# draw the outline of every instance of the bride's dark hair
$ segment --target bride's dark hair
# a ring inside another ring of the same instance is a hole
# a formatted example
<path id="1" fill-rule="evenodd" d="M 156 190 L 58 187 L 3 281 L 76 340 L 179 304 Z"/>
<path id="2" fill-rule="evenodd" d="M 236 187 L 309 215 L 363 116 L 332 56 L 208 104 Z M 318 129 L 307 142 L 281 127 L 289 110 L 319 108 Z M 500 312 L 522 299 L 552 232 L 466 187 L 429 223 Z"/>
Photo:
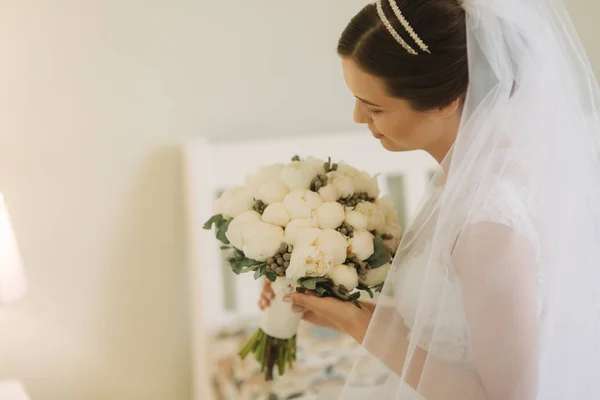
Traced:
<path id="1" fill-rule="evenodd" d="M 406 19 L 420 38 L 428 45 L 431 54 L 421 51 L 418 46 L 395 16 L 388 0 L 386 0 L 382 2 L 385 15 L 397 32 L 410 46 L 419 51 L 419 55 L 411 55 L 395 40 L 382 22 L 374 4 L 367 5 L 352 19 L 342 34 L 338 44 L 338 54 L 343 57 L 350 57 L 365 71 L 384 80 L 388 94 L 409 101 L 415 109 L 422 111 L 445 106 L 464 96 L 469 82 L 466 35 L 466 18 L 464 9 L 458 4 L 457 0 L 395 0 Z"/>

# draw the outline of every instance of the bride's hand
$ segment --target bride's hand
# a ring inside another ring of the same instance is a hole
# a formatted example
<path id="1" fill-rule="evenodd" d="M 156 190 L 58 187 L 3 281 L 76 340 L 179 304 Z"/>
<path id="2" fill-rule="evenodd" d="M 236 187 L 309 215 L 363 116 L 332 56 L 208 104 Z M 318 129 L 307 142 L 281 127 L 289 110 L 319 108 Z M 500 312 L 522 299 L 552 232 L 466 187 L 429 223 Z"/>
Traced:
<path id="1" fill-rule="evenodd" d="M 258 303 L 259 308 L 263 311 L 270 306 L 270 302 L 275 296 L 274 291 L 273 293 L 271 282 L 265 278 L 262 289 Z"/>
<path id="2" fill-rule="evenodd" d="M 310 291 L 305 293 L 291 293 L 284 296 L 283 301 L 292 302 L 295 309 L 304 313 L 304 319 L 309 320 L 313 318 L 319 321 L 326 321 L 331 324 L 337 329 L 348 334 L 354 338 L 358 343 L 362 343 L 375 308 L 375 304 L 361 302 L 361 308 L 350 302 L 343 301 L 330 297 L 319 297 Z"/>
<path id="3" fill-rule="evenodd" d="M 292 307 L 295 312 L 303 313 L 303 319 L 306 321 L 318 326 L 333 329 L 339 329 L 333 322 L 326 318 L 310 310 L 298 305 L 293 305 Z M 260 309 L 264 311 L 265 309 L 269 307 L 272 300 L 275 296 L 271 286 L 271 282 L 265 279 L 258 304 Z"/>

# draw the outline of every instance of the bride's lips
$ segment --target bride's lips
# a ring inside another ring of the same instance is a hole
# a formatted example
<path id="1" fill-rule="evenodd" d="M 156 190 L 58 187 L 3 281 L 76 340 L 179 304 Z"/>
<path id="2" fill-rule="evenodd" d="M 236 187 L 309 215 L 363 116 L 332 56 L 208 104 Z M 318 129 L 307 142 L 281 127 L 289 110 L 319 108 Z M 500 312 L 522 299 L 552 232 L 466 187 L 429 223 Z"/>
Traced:
<path id="1" fill-rule="evenodd" d="M 380 139 L 384 137 L 385 136 L 374 132 L 372 132 L 372 134 L 376 139 Z"/>

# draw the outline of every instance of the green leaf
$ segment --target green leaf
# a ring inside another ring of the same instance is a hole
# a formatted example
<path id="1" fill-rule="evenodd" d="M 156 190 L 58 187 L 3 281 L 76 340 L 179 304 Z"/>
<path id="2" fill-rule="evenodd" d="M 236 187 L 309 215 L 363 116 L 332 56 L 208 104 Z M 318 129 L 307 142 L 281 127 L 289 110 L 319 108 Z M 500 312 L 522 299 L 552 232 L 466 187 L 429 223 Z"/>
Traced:
<path id="1" fill-rule="evenodd" d="M 334 297 L 340 300 L 344 301 L 348 301 L 348 296 L 343 295 L 335 288 L 332 289 L 332 290 L 328 292 L 331 297 Z"/>
<path id="2" fill-rule="evenodd" d="M 240 266 L 245 269 L 251 269 L 253 270 L 262 265 L 266 265 L 267 264 L 252 259 L 246 258 L 243 260 L 239 262 Z"/>
<path id="3" fill-rule="evenodd" d="M 256 270 L 254 275 L 254 279 L 256 280 L 260 278 L 263 274 L 263 272 L 262 268 L 260 268 Z"/>
<path id="4" fill-rule="evenodd" d="M 218 214 L 213 216 L 203 225 L 203 229 L 208 230 L 210 230 L 211 229 L 213 224 L 217 224 L 218 225 L 224 218 L 222 214 Z"/>
<path id="5" fill-rule="evenodd" d="M 244 254 L 244 253 L 237 249 L 234 249 L 234 250 L 227 259 L 228 262 L 232 263 L 236 263 L 246 258 Z"/>
<path id="6" fill-rule="evenodd" d="M 266 263 L 257 261 L 249 258 L 245 257 L 244 253 L 237 249 L 235 249 L 232 255 L 227 259 L 231 267 L 233 272 L 237 275 L 248 272 L 254 271 L 267 265 Z"/>
<path id="7" fill-rule="evenodd" d="M 291 395 L 287 396 L 285 400 L 291 400 L 299 398 L 305 395 L 305 393 L 303 392 L 296 392 L 298 393 L 289 394 Z"/>
<path id="8" fill-rule="evenodd" d="M 261 267 L 261 264 L 256 264 L 248 266 L 242 268 L 240 272 L 241 273 L 254 272 Z"/>
<path id="9" fill-rule="evenodd" d="M 267 272 L 265 275 L 269 281 L 274 282 L 276 281 L 277 276 L 271 272 Z"/>
<path id="10" fill-rule="evenodd" d="M 359 299 L 361 295 L 360 292 L 356 292 L 352 294 L 351 294 L 349 298 L 351 300 L 349 301 L 354 301 Z"/>
<path id="11" fill-rule="evenodd" d="M 230 224 L 232 220 L 230 219 L 224 220 L 226 219 L 224 219 L 217 224 L 217 231 L 216 236 L 218 240 L 225 244 L 230 244 L 230 243 L 226 236 L 226 233 Z"/>
<path id="12" fill-rule="evenodd" d="M 230 244 L 230 243 L 226 236 L 226 233 L 230 223 L 231 223 L 232 219 L 226 219 L 221 213 L 212 217 L 203 225 L 203 229 L 209 230 L 212 229 L 213 225 L 216 227 L 216 238 L 226 245 Z"/>
<path id="13" fill-rule="evenodd" d="M 374 252 L 372 256 L 366 261 L 371 267 L 371 268 L 375 269 L 385 265 L 391 260 L 391 256 L 389 252 L 384 248 L 383 239 L 379 235 L 374 237 L 373 241 L 374 245 Z"/>
<path id="14" fill-rule="evenodd" d="M 303 287 L 296 287 L 296 292 L 301 293 L 305 293 L 307 289 Z"/>
<path id="15" fill-rule="evenodd" d="M 322 283 L 331 285 L 332 283 L 331 279 L 327 278 L 319 277 L 307 277 L 299 279 L 299 283 L 305 288 L 311 290 L 315 290 L 317 286 L 317 284 Z"/>
<path id="16" fill-rule="evenodd" d="M 238 268 L 237 264 L 231 264 L 232 270 L 233 273 L 234 271 L 234 274 L 239 275 L 241 274 L 241 270 L 242 269 Z"/>
<path id="17" fill-rule="evenodd" d="M 372 290 L 368 286 L 361 284 L 359 284 L 358 287 L 359 290 L 363 290 L 367 292 L 369 294 L 370 298 L 373 298 L 374 296 L 374 294 Z"/>
<path id="18" fill-rule="evenodd" d="M 311 279 L 310 279 L 302 281 L 301 283 L 306 289 L 315 290 L 316 288 L 316 283 L 317 283 L 315 278 Z"/>
<path id="19" fill-rule="evenodd" d="M 382 283 L 376 286 L 375 286 L 372 288 L 375 292 L 380 293 L 381 293 L 384 285 L 383 281 Z"/>

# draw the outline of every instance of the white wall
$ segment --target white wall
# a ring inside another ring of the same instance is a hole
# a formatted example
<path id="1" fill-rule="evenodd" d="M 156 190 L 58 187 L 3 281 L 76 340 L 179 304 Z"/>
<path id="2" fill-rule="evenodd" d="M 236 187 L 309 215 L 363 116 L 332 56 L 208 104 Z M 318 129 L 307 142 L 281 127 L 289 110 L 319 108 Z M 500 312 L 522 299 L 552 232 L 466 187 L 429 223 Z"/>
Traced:
<path id="1" fill-rule="evenodd" d="M 27 299 L 0 312 L 0 378 L 21 377 L 34 400 L 186 400 L 191 395 L 186 280 L 183 262 L 183 223 L 178 146 L 183 139 L 199 135 L 222 139 L 241 139 L 271 135 L 294 135 L 351 128 L 351 99 L 343 85 L 335 50 L 336 40 L 346 21 L 366 0 L 241 1 L 157 0 L 27 0 L 0 1 L 0 190 L 5 193 L 20 243 L 31 286 Z M 600 67 L 600 52 L 595 43 L 600 6 L 587 0 L 573 0 L 569 3 L 596 65 Z"/>
<path id="2" fill-rule="evenodd" d="M 199 135 L 222 138 L 296 134 L 351 128 L 351 99 L 346 93 L 335 53 L 336 40 L 346 20 L 358 9 L 363 0 L 275 1 L 121 0 L 25 1 L 0 1 L 0 190 L 5 193 L 23 253 L 31 288 L 27 298 L 12 308 L 0 310 L 0 378 L 20 376 L 35 400 L 188 400 L 191 388 L 186 282 L 183 260 L 183 222 L 178 147 L 183 139 Z"/>

